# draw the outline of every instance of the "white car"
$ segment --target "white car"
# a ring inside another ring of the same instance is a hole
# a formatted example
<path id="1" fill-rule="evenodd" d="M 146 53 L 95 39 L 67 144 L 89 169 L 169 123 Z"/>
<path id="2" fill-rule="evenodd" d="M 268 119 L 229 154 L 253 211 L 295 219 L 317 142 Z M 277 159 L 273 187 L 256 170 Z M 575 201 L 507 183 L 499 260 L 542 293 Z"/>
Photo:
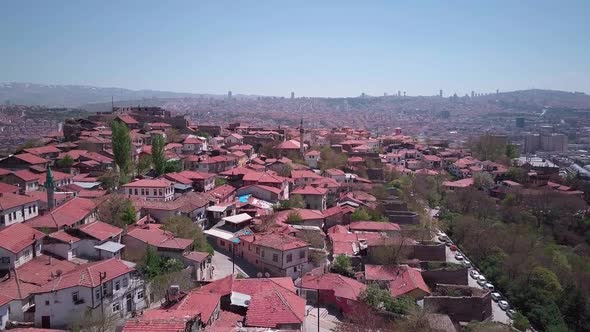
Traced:
<path id="1" fill-rule="evenodd" d="M 469 260 L 465 259 L 462 264 L 464 264 L 462 265 L 468 268 L 470 268 L 472 265 Z"/>
<path id="2" fill-rule="evenodd" d="M 509 306 L 508 302 L 504 300 L 500 300 L 498 303 L 499 307 L 503 310 L 506 311 L 509 307 Z"/>
<path id="3" fill-rule="evenodd" d="M 460 261 L 464 259 L 464 256 L 462 254 L 458 253 L 455 255 L 455 259 Z"/>
<path id="4" fill-rule="evenodd" d="M 481 286 L 485 285 L 487 282 L 486 278 L 482 275 L 479 275 L 478 279 L 477 277 L 477 283 Z"/>
<path id="5" fill-rule="evenodd" d="M 478 279 L 480 275 L 478 271 L 474 270 L 471 270 L 470 273 L 470 275 L 472 278 L 477 280 Z"/>
<path id="6" fill-rule="evenodd" d="M 485 283 L 483 287 L 491 291 L 494 291 L 495 288 L 493 284 L 489 283 Z"/>
<path id="7" fill-rule="evenodd" d="M 491 292 L 491 298 L 496 302 L 498 302 L 502 298 L 501 294 L 497 292 L 493 292 L 492 294 Z"/>

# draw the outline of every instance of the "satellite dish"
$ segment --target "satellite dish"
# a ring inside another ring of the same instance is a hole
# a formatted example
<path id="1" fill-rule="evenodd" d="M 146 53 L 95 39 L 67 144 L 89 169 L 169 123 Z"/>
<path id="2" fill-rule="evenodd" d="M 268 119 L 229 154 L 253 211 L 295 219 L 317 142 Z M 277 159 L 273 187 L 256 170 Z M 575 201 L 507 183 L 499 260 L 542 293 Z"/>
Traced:
<path id="1" fill-rule="evenodd" d="M 261 278 L 262 277 L 262 273 L 260 272 L 258 272 L 257 275 L 258 278 Z"/>
<path id="2" fill-rule="evenodd" d="M 267 278 L 271 277 L 270 276 L 270 275 L 267 271 L 265 274 L 266 279 Z"/>

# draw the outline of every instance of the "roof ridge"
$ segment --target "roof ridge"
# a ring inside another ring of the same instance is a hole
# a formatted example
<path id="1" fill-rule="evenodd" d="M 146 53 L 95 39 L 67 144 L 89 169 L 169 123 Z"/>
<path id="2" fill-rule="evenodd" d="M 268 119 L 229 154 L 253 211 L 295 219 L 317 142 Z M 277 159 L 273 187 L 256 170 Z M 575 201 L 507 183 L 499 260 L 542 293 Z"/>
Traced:
<path id="1" fill-rule="evenodd" d="M 294 310 L 290 304 L 284 297 L 282 293 L 274 287 L 273 286 L 273 291 L 274 289 L 275 293 L 279 298 L 282 302 L 282 303 L 288 307 L 292 314 L 299 319 L 298 315 L 296 314 Z"/>

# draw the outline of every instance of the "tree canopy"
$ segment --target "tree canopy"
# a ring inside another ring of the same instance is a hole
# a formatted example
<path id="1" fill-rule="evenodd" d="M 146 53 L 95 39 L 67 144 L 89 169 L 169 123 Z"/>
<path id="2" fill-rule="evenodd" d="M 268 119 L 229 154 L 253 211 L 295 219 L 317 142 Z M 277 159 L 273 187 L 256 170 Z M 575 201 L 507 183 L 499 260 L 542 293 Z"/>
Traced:
<path id="1" fill-rule="evenodd" d="M 129 174 L 132 165 L 131 154 L 131 146 L 132 146 L 128 128 L 123 124 L 117 121 L 113 121 L 111 126 L 112 134 L 112 142 L 114 158 L 115 162 L 119 168 L 121 174 Z"/>

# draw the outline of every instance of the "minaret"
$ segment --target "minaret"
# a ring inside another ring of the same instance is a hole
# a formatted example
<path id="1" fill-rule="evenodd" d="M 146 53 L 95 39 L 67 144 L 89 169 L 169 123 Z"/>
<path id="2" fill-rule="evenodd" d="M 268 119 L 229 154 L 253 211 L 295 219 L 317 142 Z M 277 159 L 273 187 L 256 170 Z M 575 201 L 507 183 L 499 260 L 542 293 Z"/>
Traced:
<path id="1" fill-rule="evenodd" d="M 48 167 L 45 184 L 44 185 L 45 188 L 47 193 L 47 197 L 48 211 L 50 211 L 54 208 L 55 204 L 54 194 L 55 190 L 55 185 L 53 175 L 50 167 Z"/>
<path id="2" fill-rule="evenodd" d="M 300 153 L 303 158 L 304 155 L 304 133 L 303 122 L 303 118 L 301 118 L 300 125 Z"/>

